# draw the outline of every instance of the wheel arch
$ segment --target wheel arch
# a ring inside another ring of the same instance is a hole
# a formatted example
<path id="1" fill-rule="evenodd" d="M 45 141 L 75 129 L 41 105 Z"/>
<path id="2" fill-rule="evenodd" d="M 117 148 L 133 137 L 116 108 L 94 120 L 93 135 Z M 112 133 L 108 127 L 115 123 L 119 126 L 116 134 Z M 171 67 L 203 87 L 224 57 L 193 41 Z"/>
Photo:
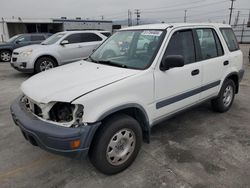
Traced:
<path id="1" fill-rule="evenodd" d="M 53 55 L 47 54 L 42 54 L 44 55 L 40 55 L 35 59 L 34 63 L 35 61 L 34 66 L 35 68 L 37 61 L 41 58 L 46 57 L 50 58 L 54 60 L 57 66 L 59 65 L 58 62 L 58 61 Z"/>
<path id="2" fill-rule="evenodd" d="M 239 77 L 238 72 L 233 72 L 229 74 L 225 77 L 224 81 L 227 79 L 232 79 L 230 80 L 234 81 L 236 88 L 235 94 L 236 92 L 236 95 L 239 91 Z"/>
<path id="3" fill-rule="evenodd" d="M 145 110 L 141 105 L 133 103 L 129 104 L 128 104 L 116 107 L 102 114 L 98 119 L 98 121 L 104 121 L 108 118 L 117 114 L 126 114 L 132 117 L 137 120 L 141 127 L 143 134 L 143 140 L 148 143 L 150 142 L 150 130 L 149 119 L 147 114 Z"/>

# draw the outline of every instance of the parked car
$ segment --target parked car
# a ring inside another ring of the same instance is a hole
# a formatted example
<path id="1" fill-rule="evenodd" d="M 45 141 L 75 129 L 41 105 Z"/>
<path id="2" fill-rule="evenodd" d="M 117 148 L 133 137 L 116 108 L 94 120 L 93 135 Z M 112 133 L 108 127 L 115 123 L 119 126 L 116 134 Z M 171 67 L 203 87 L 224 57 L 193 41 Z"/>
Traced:
<path id="1" fill-rule="evenodd" d="M 239 83 L 244 75 L 243 64 L 243 56 L 230 25 L 207 23 L 209 24 L 156 24 L 131 27 L 118 31 L 109 38 L 87 59 L 41 73 L 34 76 L 23 83 L 21 87 L 22 93 L 11 106 L 11 113 L 15 122 L 19 127 L 25 138 L 32 144 L 52 152 L 76 158 L 80 158 L 88 154 L 93 165 L 102 172 L 108 174 L 118 173 L 128 167 L 135 159 L 140 149 L 144 137 L 145 142 L 150 142 L 150 131 L 153 126 L 192 106 L 199 104 L 210 99 L 214 110 L 221 113 L 229 110 L 232 105 L 235 96 L 239 91 Z M 105 49 L 109 50 L 111 42 L 127 41 L 132 36 L 127 52 L 107 57 L 103 57 Z M 151 36 L 148 48 L 144 50 L 138 49 L 139 36 Z M 197 33 L 210 33 L 206 39 L 207 43 L 202 43 Z"/>
<path id="2" fill-rule="evenodd" d="M 22 34 L 16 35 L 11 38 L 6 42 L 2 43 L 0 43 L 0 61 L 5 62 L 9 62 L 11 59 L 11 55 L 14 49 L 34 44 L 38 44 L 40 43 L 52 35 L 53 34 L 47 33 L 31 33 L 29 34 Z"/>
<path id="3" fill-rule="evenodd" d="M 29 73 L 36 73 L 40 72 L 65 64 L 80 60 L 88 57 L 107 37 L 99 31 L 67 31 L 61 32 L 55 34 L 40 44 L 24 47 L 14 50 L 12 59 L 11 64 L 12 67 L 19 71 Z"/>

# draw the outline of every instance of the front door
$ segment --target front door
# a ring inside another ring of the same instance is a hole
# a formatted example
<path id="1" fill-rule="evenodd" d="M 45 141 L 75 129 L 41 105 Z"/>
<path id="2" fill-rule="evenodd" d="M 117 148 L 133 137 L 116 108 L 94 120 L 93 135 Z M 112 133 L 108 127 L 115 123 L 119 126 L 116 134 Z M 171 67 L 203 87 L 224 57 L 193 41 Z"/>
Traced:
<path id="1" fill-rule="evenodd" d="M 154 117 L 154 121 L 160 120 L 162 118 L 173 113 L 191 105 L 200 100 L 200 90 L 202 79 L 202 68 L 200 63 L 196 61 L 196 50 L 195 50 L 193 34 L 192 30 L 181 30 L 179 31 L 175 31 L 170 40 L 166 50 L 164 56 L 165 57 L 169 55 L 179 55 L 183 56 L 185 64 L 183 67 L 174 68 L 164 71 L 157 69 L 154 74 L 155 80 L 156 113 Z"/>

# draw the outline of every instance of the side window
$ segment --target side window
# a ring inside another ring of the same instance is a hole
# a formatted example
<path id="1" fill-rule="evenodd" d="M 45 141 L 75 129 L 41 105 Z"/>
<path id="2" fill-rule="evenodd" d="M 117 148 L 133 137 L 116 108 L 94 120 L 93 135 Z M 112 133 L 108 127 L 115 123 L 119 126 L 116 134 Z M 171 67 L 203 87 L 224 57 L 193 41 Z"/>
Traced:
<path id="1" fill-rule="evenodd" d="M 191 30 L 186 30 L 184 31 L 179 31 L 173 34 L 171 39 L 170 40 L 164 56 L 173 55 L 182 55 L 184 59 L 185 64 L 189 64 L 195 62 L 195 50 L 192 32 Z"/>
<path id="2" fill-rule="evenodd" d="M 32 35 L 31 37 L 31 41 L 41 41 L 45 40 L 45 37 L 42 35 Z"/>
<path id="3" fill-rule="evenodd" d="M 237 40 L 233 31 L 231 28 L 222 28 L 220 29 L 223 36 L 225 40 L 230 51 L 234 51 L 239 50 L 239 46 Z"/>
<path id="4" fill-rule="evenodd" d="M 30 36 L 26 35 L 20 37 L 15 41 L 19 43 L 22 42 L 29 42 L 30 40 Z"/>
<path id="5" fill-rule="evenodd" d="M 220 56 L 224 55 L 224 51 L 220 40 L 216 32 L 214 30 L 214 35 L 216 42 L 216 43 L 217 48 L 218 56 Z"/>
<path id="6" fill-rule="evenodd" d="M 81 33 L 81 42 L 91 42 L 102 41 L 102 38 L 97 35 L 93 33 Z"/>
<path id="7" fill-rule="evenodd" d="M 103 32 L 100 34 L 102 34 L 107 37 L 110 37 L 111 35 L 111 33 L 107 32 Z"/>
<path id="8" fill-rule="evenodd" d="M 212 29 L 197 29 L 194 31 L 196 31 L 198 38 L 201 49 L 201 51 L 202 59 L 204 60 L 216 57 L 222 54 L 222 47 L 220 43 L 218 38 Z M 218 46 L 218 50 L 217 48 Z"/>
<path id="9" fill-rule="evenodd" d="M 72 34 L 65 38 L 64 40 L 68 40 L 70 44 L 76 43 L 80 43 L 81 41 L 81 34 L 77 33 L 78 34 Z"/>

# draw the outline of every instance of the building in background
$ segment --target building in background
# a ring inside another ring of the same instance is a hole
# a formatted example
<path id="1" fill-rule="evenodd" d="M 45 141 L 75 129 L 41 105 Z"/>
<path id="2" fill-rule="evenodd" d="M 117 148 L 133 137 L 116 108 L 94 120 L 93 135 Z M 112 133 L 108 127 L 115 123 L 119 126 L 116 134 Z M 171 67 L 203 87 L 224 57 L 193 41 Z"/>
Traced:
<path id="1" fill-rule="evenodd" d="M 101 20 L 83 20 L 80 18 L 72 19 L 68 19 L 65 17 L 63 17 L 59 19 L 27 19 L 22 18 L 18 17 L 20 18 L 14 18 L 8 19 L 2 18 L 0 21 L 0 41 L 5 41 L 9 39 L 11 37 L 18 34 L 23 33 L 28 33 L 45 32 L 54 33 L 62 31 L 71 30 L 85 30 L 89 29 L 94 30 L 104 30 L 112 32 L 113 21 Z"/>

